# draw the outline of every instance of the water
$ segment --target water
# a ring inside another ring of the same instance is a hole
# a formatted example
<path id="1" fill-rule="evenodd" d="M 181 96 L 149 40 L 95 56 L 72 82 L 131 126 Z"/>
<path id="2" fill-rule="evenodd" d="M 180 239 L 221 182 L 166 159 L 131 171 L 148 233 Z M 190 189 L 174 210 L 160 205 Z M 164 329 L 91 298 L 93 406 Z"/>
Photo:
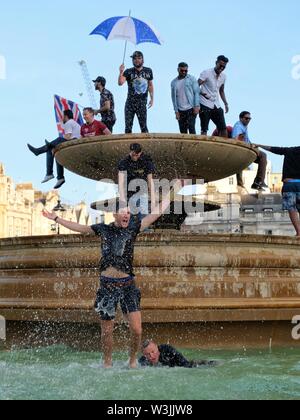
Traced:
<path id="1" fill-rule="evenodd" d="M 171 400 L 258 399 L 276 400 L 281 399 L 300 400 L 300 350 L 290 349 L 267 351 L 249 351 L 240 353 L 227 351 L 183 351 L 189 359 L 215 359 L 221 362 L 220 366 L 213 368 L 184 369 L 150 368 L 129 371 L 126 366 L 126 354 L 116 353 L 116 366 L 111 370 L 103 370 L 100 365 L 100 355 L 96 353 L 82 353 L 58 346 L 44 349 L 0 352 L 0 400 L 17 400 L 21 399 L 36 400 L 72 400 L 76 399 L 91 400 Z"/>

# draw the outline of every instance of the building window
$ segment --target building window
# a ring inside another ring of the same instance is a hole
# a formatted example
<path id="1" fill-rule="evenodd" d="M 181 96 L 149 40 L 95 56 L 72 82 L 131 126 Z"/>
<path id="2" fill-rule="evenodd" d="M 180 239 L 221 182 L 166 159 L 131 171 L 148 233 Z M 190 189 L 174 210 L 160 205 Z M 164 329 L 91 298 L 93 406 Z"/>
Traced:
<path id="1" fill-rule="evenodd" d="M 245 214 L 253 214 L 254 212 L 254 208 L 245 208 L 244 210 Z"/>
<path id="2" fill-rule="evenodd" d="M 223 218 L 224 217 L 224 213 L 222 209 L 220 210 L 218 210 L 218 218 Z"/>
<path id="3" fill-rule="evenodd" d="M 234 185 L 234 179 L 235 178 L 231 177 L 229 179 L 229 185 L 232 186 Z"/>
<path id="4" fill-rule="evenodd" d="M 265 233 L 267 236 L 272 236 L 273 234 L 273 230 L 266 230 Z"/>

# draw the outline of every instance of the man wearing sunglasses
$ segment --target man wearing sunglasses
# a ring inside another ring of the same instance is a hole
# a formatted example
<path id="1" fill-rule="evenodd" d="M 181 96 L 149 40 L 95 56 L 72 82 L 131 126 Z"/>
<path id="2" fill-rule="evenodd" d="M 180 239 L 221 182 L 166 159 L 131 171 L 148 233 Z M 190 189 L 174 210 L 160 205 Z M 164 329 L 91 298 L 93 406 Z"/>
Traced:
<path id="1" fill-rule="evenodd" d="M 250 112 L 244 111 L 239 116 L 239 120 L 234 126 L 232 135 L 233 139 L 243 141 L 251 146 L 251 143 L 248 132 L 248 127 L 252 119 Z M 251 188 L 260 191 L 264 191 L 264 189 L 269 187 L 265 183 L 266 172 L 267 166 L 267 156 L 265 152 L 259 151 L 259 156 L 255 162 L 258 164 L 258 170 L 257 175 Z M 239 174 L 239 175 L 242 180 L 242 174 Z"/>
<path id="2" fill-rule="evenodd" d="M 200 112 L 201 126 L 201 135 L 207 135 L 209 127 L 210 119 L 214 122 L 221 137 L 228 137 L 225 120 L 224 111 L 220 103 L 220 96 L 224 104 L 226 113 L 229 113 L 229 107 L 225 93 L 225 88 L 226 76 L 224 72 L 229 62 L 228 58 L 222 55 L 218 57 L 215 68 L 202 72 L 198 81 L 201 88 L 200 97 L 200 104 L 201 108 Z"/>
<path id="3" fill-rule="evenodd" d="M 180 132 L 183 134 L 196 134 L 196 118 L 200 110 L 200 90 L 196 78 L 188 74 L 188 64 L 182 62 L 178 66 L 178 77 L 172 81 L 171 87 L 172 93 L 172 99 L 176 117 L 179 123 Z"/>

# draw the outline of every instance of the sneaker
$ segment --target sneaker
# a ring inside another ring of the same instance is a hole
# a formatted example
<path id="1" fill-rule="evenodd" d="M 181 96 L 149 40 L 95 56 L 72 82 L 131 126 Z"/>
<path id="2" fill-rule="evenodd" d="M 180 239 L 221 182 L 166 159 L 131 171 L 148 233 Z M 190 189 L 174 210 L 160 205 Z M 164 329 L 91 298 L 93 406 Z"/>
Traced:
<path id="1" fill-rule="evenodd" d="M 61 178 L 63 179 L 58 180 L 56 185 L 55 185 L 54 189 L 59 189 L 65 182 L 65 178 Z"/>
<path id="2" fill-rule="evenodd" d="M 264 182 L 261 184 L 262 188 L 269 189 L 269 186 Z"/>
<path id="3" fill-rule="evenodd" d="M 46 183 L 53 179 L 54 179 L 54 175 L 46 175 L 43 181 L 42 180 L 42 184 Z"/>
<path id="4" fill-rule="evenodd" d="M 262 185 L 262 183 L 260 183 L 254 182 L 252 186 L 251 185 L 251 189 L 257 190 L 260 191 L 265 191 Z"/>

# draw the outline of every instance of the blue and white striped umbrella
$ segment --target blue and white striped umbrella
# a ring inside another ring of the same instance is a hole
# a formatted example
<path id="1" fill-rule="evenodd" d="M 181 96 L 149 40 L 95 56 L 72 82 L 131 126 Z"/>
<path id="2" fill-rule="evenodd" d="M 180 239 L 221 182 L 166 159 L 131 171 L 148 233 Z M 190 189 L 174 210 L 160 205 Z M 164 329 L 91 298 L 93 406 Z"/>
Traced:
<path id="1" fill-rule="evenodd" d="M 124 17 L 113 17 L 108 19 L 102 23 L 96 28 L 93 31 L 90 35 L 100 35 L 109 40 L 123 40 L 131 42 L 136 45 L 143 43 L 153 43 L 161 45 L 162 41 L 158 32 L 150 25 L 142 21 L 137 19 L 130 16 Z"/>

